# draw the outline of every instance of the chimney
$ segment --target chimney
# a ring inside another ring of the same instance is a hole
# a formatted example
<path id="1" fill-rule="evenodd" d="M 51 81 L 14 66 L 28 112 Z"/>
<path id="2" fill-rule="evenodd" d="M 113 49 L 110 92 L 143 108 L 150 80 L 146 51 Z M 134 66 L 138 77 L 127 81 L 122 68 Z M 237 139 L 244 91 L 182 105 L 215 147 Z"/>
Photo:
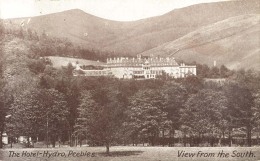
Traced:
<path id="1" fill-rule="evenodd" d="M 214 67 L 216 67 L 217 63 L 215 59 L 214 62 Z"/>

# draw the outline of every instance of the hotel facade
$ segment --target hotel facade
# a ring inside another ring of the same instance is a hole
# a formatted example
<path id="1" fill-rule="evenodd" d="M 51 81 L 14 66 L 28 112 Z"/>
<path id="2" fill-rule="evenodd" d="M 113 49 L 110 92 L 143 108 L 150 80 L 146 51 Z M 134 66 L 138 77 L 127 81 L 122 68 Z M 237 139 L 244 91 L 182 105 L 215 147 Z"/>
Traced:
<path id="1" fill-rule="evenodd" d="M 114 58 L 108 58 L 106 63 L 101 67 L 104 69 L 94 70 L 85 70 L 78 64 L 76 64 L 74 75 L 79 76 L 77 75 L 86 76 L 108 76 L 115 77 L 121 79 L 155 79 L 159 76 L 165 74 L 171 77 L 176 78 L 182 78 L 186 77 L 190 75 L 196 75 L 196 66 L 185 65 L 184 63 L 178 64 L 175 59 L 176 58 L 170 57 L 143 57 L 139 55 L 135 58 L 122 57 Z"/>

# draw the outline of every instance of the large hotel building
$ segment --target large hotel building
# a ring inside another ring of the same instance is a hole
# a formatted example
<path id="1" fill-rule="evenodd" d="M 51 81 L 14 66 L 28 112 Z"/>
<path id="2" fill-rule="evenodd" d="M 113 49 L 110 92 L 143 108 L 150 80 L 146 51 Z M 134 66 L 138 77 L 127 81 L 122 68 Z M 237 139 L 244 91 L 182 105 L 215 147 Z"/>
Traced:
<path id="1" fill-rule="evenodd" d="M 109 76 L 118 78 L 123 79 L 154 79 L 163 74 L 164 73 L 171 77 L 178 78 L 182 78 L 186 77 L 190 75 L 196 75 L 196 66 L 185 65 L 184 63 L 178 64 L 175 59 L 176 58 L 170 57 L 144 57 L 138 54 L 137 58 L 120 57 L 116 58 L 108 58 L 106 63 L 101 67 L 102 69 L 91 70 L 89 69 L 84 69 L 78 63 L 75 68 L 74 75 L 90 76 Z"/>

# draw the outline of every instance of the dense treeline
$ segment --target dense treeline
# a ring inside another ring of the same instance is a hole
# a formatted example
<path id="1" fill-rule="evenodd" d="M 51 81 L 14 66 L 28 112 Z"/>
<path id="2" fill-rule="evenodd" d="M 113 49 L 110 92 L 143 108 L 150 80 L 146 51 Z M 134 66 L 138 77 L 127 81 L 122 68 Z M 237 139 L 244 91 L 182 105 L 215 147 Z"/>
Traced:
<path id="1" fill-rule="evenodd" d="M 23 136 L 32 137 L 32 143 L 42 141 L 53 146 L 57 143 L 73 146 L 85 143 L 91 146 L 105 145 L 108 153 L 111 145 L 147 144 L 153 145 L 174 146 L 180 143 L 184 146 L 202 146 L 231 145 L 235 139 L 247 139 L 246 142 L 236 143 L 248 145 L 259 144 L 260 122 L 260 73 L 252 70 L 229 71 L 225 66 L 209 68 L 205 65 L 197 64 L 198 76 L 193 76 L 182 79 L 174 79 L 164 75 L 152 80 L 120 80 L 115 78 L 99 77 L 76 77 L 72 75 L 74 69 L 72 65 L 58 69 L 53 68 L 50 61 L 39 57 L 46 51 L 42 41 L 36 46 L 37 50 L 31 47 L 33 41 L 26 40 L 8 33 L 5 39 L 5 51 L 1 48 L 1 59 L 0 104 L 1 136 L 5 131 L 10 138 L 10 143 L 16 142 L 16 138 Z M 222 82 L 208 81 L 204 78 L 227 78 Z M 251 141 L 257 136 L 257 143 Z M 29 139 L 26 146 L 31 146 Z"/>
<path id="2" fill-rule="evenodd" d="M 87 143 L 92 146 L 99 145 L 106 145 L 108 151 L 111 145 L 123 144 L 124 145 L 143 143 L 148 143 L 151 145 L 165 145 L 174 146 L 176 141 L 175 137 L 178 137 L 184 145 L 197 146 L 203 143 L 207 142 L 212 146 L 216 145 L 217 141 L 221 146 L 221 140 L 229 139 L 228 143 L 231 147 L 232 137 L 241 138 L 248 137 L 247 145 L 251 146 L 251 140 L 252 136 L 258 136 L 259 132 L 259 89 L 258 84 L 255 84 L 259 78 L 259 74 L 255 73 L 248 75 L 247 72 L 240 71 L 236 73 L 236 77 L 228 80 L 224 85 L 212 82 L 205 83 L 197 77 L 189 77 L 181 80 L 169 79 L 145 80 L 141 81 L 129 80 L 120 80 L 113 78 L 72 77 L 73 66 L 69 65 L 65 68 L 58 70 L 46 65 L 44 71 L 37 73 L 39 77 L 34 88 L 29 90 L 13 100 L 8 112 L 12 115 L 7 122 L 7 130 L 11 136 L 15 136 L 24 135 L 44 141 L 48 138 L 54 147 L 57 140 L 64 143 L 68 140 L 70 145 L 81 144 L 83 140 L 87 140 Z M 248 80 L 247 84 L 243 83 Z"/>
<path id="3" fill-rule="evenodd" d="M 0 19 L 0 137 L 1 139 L 3 134 L 4 128 L 4 124 L 5 120 L 4 119 L 6 114 L 4 108 L 4 101 L 3 90 L 2 90 L 4 85 L 5 85 L 4 81 L 3 80 L 3 44 L 4 30 L 3 23 Z M 0 141 L 0 149 L 2 146 L 2 141 Z"/>

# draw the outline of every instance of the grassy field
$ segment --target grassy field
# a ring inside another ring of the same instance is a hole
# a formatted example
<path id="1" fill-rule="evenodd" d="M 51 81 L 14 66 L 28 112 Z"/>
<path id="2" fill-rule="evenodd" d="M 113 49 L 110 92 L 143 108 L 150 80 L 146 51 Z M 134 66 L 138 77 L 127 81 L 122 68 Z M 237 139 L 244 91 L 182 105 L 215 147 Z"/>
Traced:
<path id="1" fill-rule="evenodd" d="M 105 64 L 102 62 L 95 61 L 83 59 L 75 58 L 64 57 L 54 56 L 49 56 L 46 58 L 49 58 L 53 64 L 53 67 L 57 68 L 61 68 L 63 66 L 67 66 L 68 64 L 69 63 L 76 64 L 77 61 L 80 65 L 88 65 L 101 66 Z"/>
<path id="2" fill-rule="evenodd" d="M 56 148 L 38 148 L 30 149 L 26 148 L 22 149 L 17 148 L 15 149 L 5 149 L 0 151 L 0 160 L 3 161 L 187 161 L 191 160 L 196 161 L 254 161 L 260 161 L 260 147 L 244 148 L 246 147 L 198 147 L 200 148 L 192 147 L 131 147 L 117 146 L 111 148 L 110 156 L 104 153 L 105 149 L 104 147 L 98 147 Z M 177 156 L 183 151 L 190 154 L 183 154 L 182 156 Z M 222 157 L 218 156 L 218 152 L 223 152 Z M 243 156 L 240 154 L 246 155 L 247 152 L 247 156 Z M 57 156 L 50 156 L 50 154 L 55 155 Z M 11 152 L 13 156 L 10 156 Z M 34 155 L 36 156 L 29 156 Z M 84 155 L 86 156 L 79 156 Z"/>

